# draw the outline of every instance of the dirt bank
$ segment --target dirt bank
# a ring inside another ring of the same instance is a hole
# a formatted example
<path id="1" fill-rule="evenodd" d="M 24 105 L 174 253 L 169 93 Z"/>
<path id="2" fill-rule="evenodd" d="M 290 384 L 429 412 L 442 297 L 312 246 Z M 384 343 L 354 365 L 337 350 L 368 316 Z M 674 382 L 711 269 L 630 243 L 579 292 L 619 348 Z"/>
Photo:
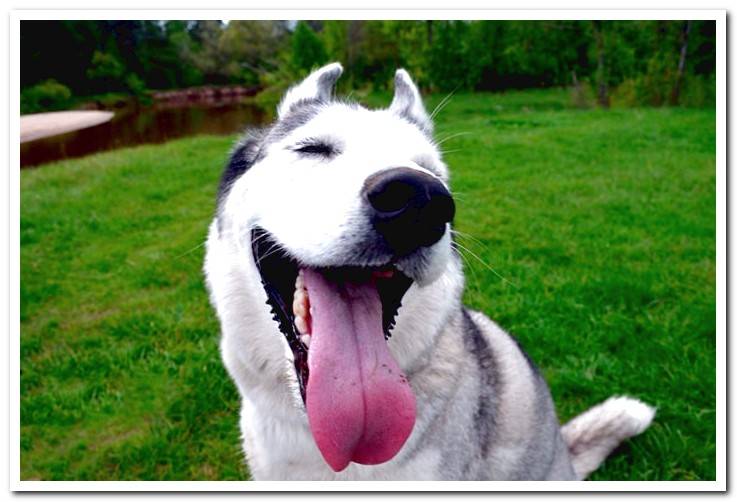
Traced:
<path id="1" fill-rule="evenodd" d="M 115 113 L 108 111 L 95 111 L 68 111 L 54 112 L 24 115 L 20 117 L 20 141 L 21 143 L 90 127 L 106 122 L 112 119 Z"/>

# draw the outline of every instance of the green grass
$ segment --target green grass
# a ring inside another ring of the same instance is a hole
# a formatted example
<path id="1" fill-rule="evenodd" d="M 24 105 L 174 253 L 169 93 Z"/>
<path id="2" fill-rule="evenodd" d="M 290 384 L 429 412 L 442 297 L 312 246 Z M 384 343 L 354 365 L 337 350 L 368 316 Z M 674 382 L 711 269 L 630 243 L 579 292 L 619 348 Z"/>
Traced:
<path id="1" fill-rule="evenodd" d="M 482 310 L 516 335 L 547 377 L 562 421 L 613 394 L 632 394 L 658 407 L 656 422 L 646 433 L 623 446 L 592 479 L 653 480 L 715 479 L 715 112 L 695 109 L 576 110 L 566 107 L 566 95 L 554 91 L 456 96 L 438 116 L 438 138 L 464 132 L 443 143 L 457 196 L 459 241 L 480 258 L 468 254 L 466 303 Z M 213 209 L 216 184 L 233 138 L 200 137 L 106 153 L 21 172 L 21 479 L 247 479 L 239 446 L 238 397 L 218 358 L 218 326 L 201 280 L 202 244 Z M 443 97 L 431 96 L 430 109 Z"/>

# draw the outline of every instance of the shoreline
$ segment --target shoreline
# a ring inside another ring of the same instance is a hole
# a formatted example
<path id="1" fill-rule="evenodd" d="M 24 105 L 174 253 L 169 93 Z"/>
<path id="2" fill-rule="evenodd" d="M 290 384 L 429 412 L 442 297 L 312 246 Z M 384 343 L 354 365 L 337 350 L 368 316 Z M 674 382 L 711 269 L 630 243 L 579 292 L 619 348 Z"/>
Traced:
<path id="1" fill-rule="evenodd" d="M 87 111 L 69 111 L 49 112 L 24 115 L 20 115 L 20 143 L 26 142 L 58 135 L 95 126 L 110 121 L 115 116 L 113 111 L 89 110 Z"/>

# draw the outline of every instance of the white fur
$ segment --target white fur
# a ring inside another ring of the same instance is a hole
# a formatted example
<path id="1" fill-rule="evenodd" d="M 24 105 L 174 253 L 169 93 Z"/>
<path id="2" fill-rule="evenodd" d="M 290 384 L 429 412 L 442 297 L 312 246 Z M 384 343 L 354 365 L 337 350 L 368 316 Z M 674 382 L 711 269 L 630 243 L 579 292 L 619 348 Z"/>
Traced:
<path id="1" fill-rule="evenodd" d="M 241 238 L 247 238 L 246 231 L 256 225 L 266 228 L 283 244 L 307 263 L 316 266 L 341 265 L 341 257 L 335 255 L 335 242 L 342 239 L 352 239 L 364 225 L 360 193 L 365 181 L 371 174 L 392 167 L 417 166 L 413 159 L 420 155 L 427 155 L 441 172 L 443 181 L 447 181 L 447 169 L 433 145 L 416 127 L 386 111 L 372 111 L 341 104 L 328 105 L 315 119 L 278 142 L 268 145 L 265 159 L 254 166 L 233 185 L 224 212 L 239 220 L 234 222 Z M 301 157 L 289 148 L 305 138 L 336 136 L 335 124 L 341 124 L 339 137 L 335 140 L 341 144 L 342 152 L 334 161 L 325 161 Z M 327 187 L 336 187 L 327 198 L 323 195 Z M 291 201 L 295 209 L 285 210 L 285 201 Z M 278 186 L 279 196 L 274 195 L 274 186 Z"/>
<path id="2" fill-rule="evenodd" d="M 656 412 L 655 408 L 649 406 L 636 399 L 625 397 L 612 397 L 571 420 L 561 428 L 561 432 L 569 448 L 574 469 L 580 480 L 584 479 L 601 464 L 616 446 L 624 440 L 641 433 L 651 424 Z"/>
<path id="3" fill-rule="evenodd" d="M 334 83 L 342 73 L 343 69 L 341 63 L 333 63 L 323 67 L 312 73 L 304 80 L 299 85 L 291 87 L 284 96 L 277 109 L 277 114 L 280 118 L 287 114 L 292 106 L 302 100 L 319 99 L 326 101 L 331 97 L 332 91 L 332 86 L 322 86 L 321 80 L 327 76 Z"/>
<path id="4" fill-rule="evenodd" d="M 407 72 L 403 69 L 399 69 L 396 73 L 395 80 L 396 91 L 389 109 L 392 113 L 413 117 L 419 125 L 429 132 L 433 129 L 432 123 L 424 107 L 419 91 Z"/>

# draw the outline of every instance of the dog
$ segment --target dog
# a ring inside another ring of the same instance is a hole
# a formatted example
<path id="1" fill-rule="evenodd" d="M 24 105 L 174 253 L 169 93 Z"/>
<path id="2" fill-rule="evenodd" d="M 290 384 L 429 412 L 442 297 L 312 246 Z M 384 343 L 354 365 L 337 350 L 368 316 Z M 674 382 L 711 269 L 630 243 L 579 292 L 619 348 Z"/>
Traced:
<path id="1" fill-rule="evenodd" d="M 395 72 L 393 100 L 387 109 L 371 110 L 332 95 L 343 66 L 336 62 L 318 69 L 285 93 L 272 126 L 249 133 L 234 148 L 219 185 L 216 214 L 209 228 L 204 269 L 210 299 L 221 325 L 221 357 L 240 394 L 242 445 L 252 477 L 257 480 L 584 480 L 620 442 L 647 429 L 656 410 L 633 398 L 613 397 L 560 427 L 548 387 L 536 367 L 513 338 L 483 314 L 463 307 L 461 300 L 464 282 L 461 260 L 452 247 L 451 227 L 456 208 L 448 183 L 448 170 L 433 138 L 433 125 L 414 82 L 405 70 Z"/>

